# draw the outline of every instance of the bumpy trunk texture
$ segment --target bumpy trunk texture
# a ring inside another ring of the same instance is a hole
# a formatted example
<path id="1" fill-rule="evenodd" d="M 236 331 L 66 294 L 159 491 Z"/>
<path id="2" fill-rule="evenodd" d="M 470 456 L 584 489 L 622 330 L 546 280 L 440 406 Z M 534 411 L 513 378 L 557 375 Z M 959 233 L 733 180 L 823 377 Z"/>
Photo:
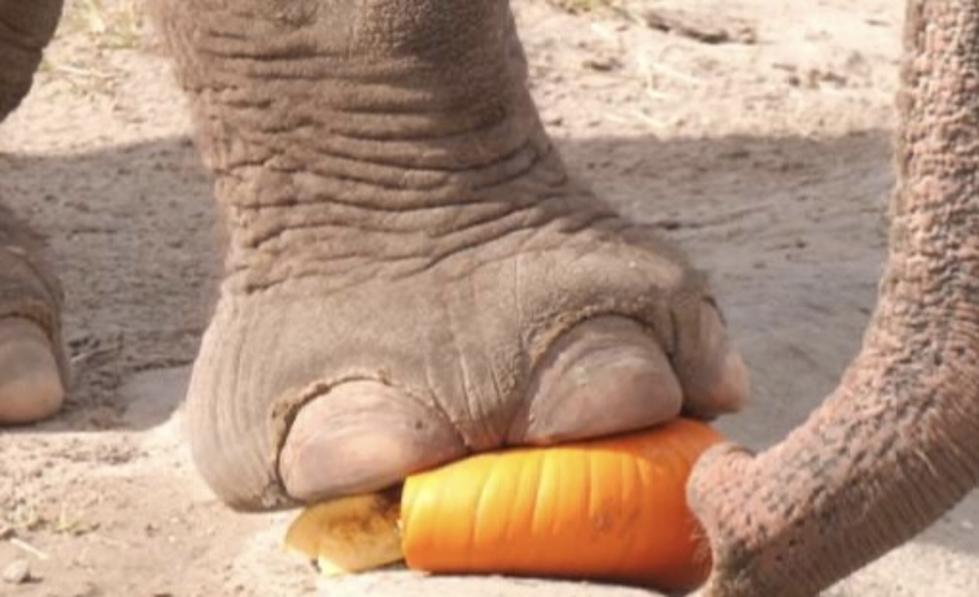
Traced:
<path id="1" fill-rule="evenodd" d="M 0 0 L 0 121 L 17 106 L 30 89 L 34 74 L 41 60 L 42 51 L 52 36 L 60 18 L 63 0 Z"/>
<path id="2" fill-rule="evenodd" d="M 712 595 L 811 595 L 920 532 L 979 483 L 979 149 L 979 5 L 971 0 L 911 0 L 908 5 L 902 87 L 899 95 L 900 127 L 897 148 L 899 182 L 893 199 L 890 259 L 880 288 L 881 298 L 864 340 L 864 347 L 826 403 L 780 444 L 754 458 L 733 449 L 716 450 L 700 463 L 691 484 L 691 499 L 710 536 L 717 565 L 707 591 Z"/>

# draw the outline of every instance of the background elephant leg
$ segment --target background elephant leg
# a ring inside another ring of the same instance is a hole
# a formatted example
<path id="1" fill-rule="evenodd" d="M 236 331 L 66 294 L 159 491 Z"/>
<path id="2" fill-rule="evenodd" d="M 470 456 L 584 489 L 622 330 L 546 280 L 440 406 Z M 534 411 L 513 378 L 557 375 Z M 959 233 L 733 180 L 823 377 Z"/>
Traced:
<path id="1" fill-rule="evenodd" d="M 40 63 L 43 49 L 52 37 L 61 14 L 63 0 L 34 0 L 27 2 L 20 0 L 0 0 L 0 121 L 13 110 L 30 89 L 35 71 Z"/>
<path id="2" fill-rule="evenodd" d="M 0 424 L 31 422 L 49 416 L 58 410 L 63 400 L 67 369 L 62 348 L 60 322 L 61 290 L 50 266 L 41 254 L 41 243 L 9 210 L 0 205 Z M 18 0 L 0 0 L 0 121 L 13 110 L 29 90 L 44 47 L 52 36 L 61 12 L 62 0 L 41 0 L 26 2 Z"/>
<path id="3" fill-rule="evenodd" d="M 43 257 L 40 243 L 35 236 L 6 209 L 0 206 L 0 424 L 27 423 L 50 416 L 61 407 L 67 378 L 67 369 L 61 337 L 60 310 L 63 301 L 60 287 L 49 264 Z"/>

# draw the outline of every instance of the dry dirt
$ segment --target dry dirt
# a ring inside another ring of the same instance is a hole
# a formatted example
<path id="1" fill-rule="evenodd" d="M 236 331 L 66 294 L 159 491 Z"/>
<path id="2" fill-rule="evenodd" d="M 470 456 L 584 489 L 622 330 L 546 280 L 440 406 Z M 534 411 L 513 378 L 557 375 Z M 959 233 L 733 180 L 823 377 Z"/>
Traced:
<path id="1" fill-rule="evenodd" d="M 735 337 L 755 377 L 752 404 L 744 414 L 721 423 L 728 434 L 751 447 L 764 447 L 784 435 L 830 390 L 855 349 L 873 301 L 885 246 L 885 207 L 892 180 L 889 152 L 902 11 L 895 0 L 675 0 L 631 2 L 624 11 L 605 11 L 601 0 L 562 0 L 563 8 L 541 0 L 515 0 L 544 119 L 573 168 L 633 218 L 656 223 L 711 272 Z M 278 545 L 289 514 L 244 516 L 232 513 L 216 502 L 196 477 L 181 438 L 180 399 L 210 304 L 220 260 L 216 242 L 220 230 L 206 176 L 193 149 L 184 103 L 133 0 L 77 0 L 70 7 L 29 98 L 0 128 L 0 197 L 47 235 L 69 297 L 65 316 L 76 378 L 65 415 L 43 425 L 0 432 L 0 569 L 19 558 L 29 562 L 33 581 L 18 585 L 0 583 L 0 594 L 18 596 L 112 596 L 299 595 L 316 591 L 310 570 L 282 554 Z M 925 534 L 828 592 L 833 595 L 979 596 L 979 496 L 974 495 Z M 534 580 L 475 578 L 425 579 L 401 570 L 324 584 L 322 594 L 523 596 L 527 594 L 645 596 L 639 589 Z"/>

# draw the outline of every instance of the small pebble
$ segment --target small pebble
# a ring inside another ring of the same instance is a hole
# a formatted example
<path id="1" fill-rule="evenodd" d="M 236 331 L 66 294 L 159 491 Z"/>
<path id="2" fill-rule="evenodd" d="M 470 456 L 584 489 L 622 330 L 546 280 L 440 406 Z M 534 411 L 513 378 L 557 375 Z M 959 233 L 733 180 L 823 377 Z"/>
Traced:
<path id="1" fill-rule="evenodd" d="M 11 526 L 0 525 L 0 540 L 6 541 L 16 536 L 15 530 Z"/>
<path id="2" fill-rule="evenodd" d="M 10 584 L 23 584 L 31 579 L 30 567 L 27 560 L 19 559 L 9 564 L 3 569 L 2 576 L 3 581 Z"/>

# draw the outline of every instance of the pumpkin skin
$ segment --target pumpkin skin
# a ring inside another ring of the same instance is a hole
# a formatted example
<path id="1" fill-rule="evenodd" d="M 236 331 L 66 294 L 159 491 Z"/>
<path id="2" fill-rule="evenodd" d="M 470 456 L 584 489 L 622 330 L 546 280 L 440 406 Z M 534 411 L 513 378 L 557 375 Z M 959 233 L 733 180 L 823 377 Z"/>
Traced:
<path id="1" fill-rule="evenodd" d="M 431 471 L 410 476 L 404 484 L 401 507 L 403 553 L 408 567 L 437 573 L 491 573 L 605 579 L 653 586 L 668 590 L 690 590 L 705 581 L 711 566 L 709 545 L 686 502 L 686 483 L 697 457 L 724 438 L 707 425 L 685 418 L 652 429 L 617 437 L 538 448 L 515 449 L 477 455 Z"/>

